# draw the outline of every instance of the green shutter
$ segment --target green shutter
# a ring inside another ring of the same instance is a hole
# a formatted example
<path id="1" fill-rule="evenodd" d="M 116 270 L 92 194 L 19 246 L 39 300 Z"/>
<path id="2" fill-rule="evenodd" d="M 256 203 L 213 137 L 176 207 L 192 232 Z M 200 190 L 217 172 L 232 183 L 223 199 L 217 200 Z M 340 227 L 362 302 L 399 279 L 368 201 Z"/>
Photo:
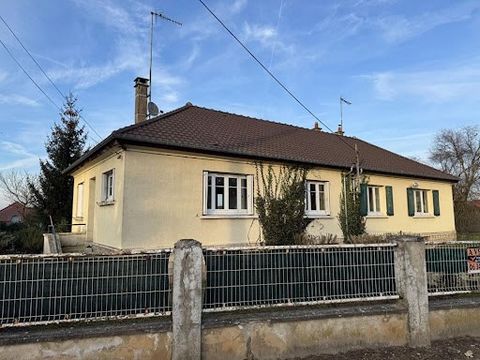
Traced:
<path id="1" fill-rule="evenodd" d="M 386 212 L 388 216 L 393 216 L 394 214 L 393 194 L 393 191 L 392 186 L 385 186 L 386 198 Z"/>
<path id="2" fill-rule="evenodd" d="M 360 212 L 362 216 L 366 216 L 368 214 L 367 199 L 367 184 L 360 184 Z"/>
<path id="3" fill-rule="evenodd" d="M 408 216 L 414 216 L 415 214 L 414 194 L 414 193 L 412 188 L 407 188 L 407 194 L 408 212 Z"/>
<path id="4" fill-rule="evenodd" d="M 439 191 L 437 190 L 433 190 L 432 192 L 433 198 L 433 202 L 434 214 L 435 216 L 439 216 L 440 214 L 440 208 L 439 195 Z"/>

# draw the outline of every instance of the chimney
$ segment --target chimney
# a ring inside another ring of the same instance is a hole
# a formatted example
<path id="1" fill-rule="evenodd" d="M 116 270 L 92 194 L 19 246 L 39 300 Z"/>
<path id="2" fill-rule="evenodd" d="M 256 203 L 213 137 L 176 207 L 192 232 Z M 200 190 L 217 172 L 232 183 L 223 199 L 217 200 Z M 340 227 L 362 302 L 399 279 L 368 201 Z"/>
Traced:
<path id="1" fill-rule="evenodd" d="M 141 123 L 146 120 L 147 116 L 147 100 L 148 94 L 149 80 L 141 77 L 138 77 L 134 80 L 135 84 L 134 86 L 135 90 L 135 124 Z"/>
<path id="2" fill-rule="evenodd" d="M 339 124 L 338 127 L 337 131 L 334 133 L 341 136 L 345 135 L 344 134 L 343 128 L 341 124 Z"/>
<path id="3" fill-rule="evenodd" d="M 318 122 L 315 122 L 314 124 L 314 128 L 312 130 L 316 131 L 320 131 L 322 130 L 321 126 L 320 128 Z"/>

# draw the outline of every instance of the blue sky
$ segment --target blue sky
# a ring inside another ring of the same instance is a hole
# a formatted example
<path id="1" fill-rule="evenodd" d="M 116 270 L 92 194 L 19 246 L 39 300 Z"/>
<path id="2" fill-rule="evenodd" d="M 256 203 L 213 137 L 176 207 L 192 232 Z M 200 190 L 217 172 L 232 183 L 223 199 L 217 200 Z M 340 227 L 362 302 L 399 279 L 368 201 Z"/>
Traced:
<path id="1" fill-rule="evenodd" d="M 426 158 L 434 134 L 441 128 L 455 128 L 479 123 L 480 65 L 479 41 L 480 21 L 480 3 L 476 1 L 324 0 L 318 1 L 268 0 L 234 0 L 228 1 L 204 0 L 224 21 L 292 91 L 323 121 L 334 129 L 339 121 L 338 97 L 342 95 L 354 104 L 345 110 L 345 128 L 348 135 L 356 136 L 404 155 Z M 44 1 L 16 0 L 2 3 L 0 12 L 63 92 L 73 91 L 84 116 L 103 138 L 117 128 L 133 123 L 133 78 L 148 75 L 148 55 L 149 13 L 152 8 L 182 22 L 182 27 L 158 21 L 155 31 L 153 97 L 160 108 L 166 111 L 190 102 L 203 106 L 309 127 L 313 126 L 314 120 L 278 87 L 227 34 L 196 0 L 117 1 L 109 0 L 57 0 Z M 0 171 L 15 168 L 38 172 L 38 159 L 45 156 L 44 143 L 53 122 L 58 120 L 58 112 L 0 47 Z M 0 22 L 0 37 L 34 78 L 58 104 L 63 101 Z M 90 130 L 92 145 L 95 137 Z"/>

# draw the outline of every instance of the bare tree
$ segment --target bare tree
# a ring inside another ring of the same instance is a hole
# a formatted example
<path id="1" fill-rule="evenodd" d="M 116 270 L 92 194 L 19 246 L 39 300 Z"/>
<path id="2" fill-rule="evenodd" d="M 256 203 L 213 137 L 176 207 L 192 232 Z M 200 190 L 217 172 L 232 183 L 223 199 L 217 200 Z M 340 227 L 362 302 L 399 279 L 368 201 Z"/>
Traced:
<path id="1" fill-rule="evenodd" d="M 474 198 L 480 195 L 480 127 L 476 126 L 468 126 L 457 130 L 443 130 L 435 136 L 433 145 L 430 151 L 430 159 L 434 164 L 438 164 L 442 170 L 460 178 L 460 180 L 455 187 L 455 199 L 458 201 L 466 201 Z"/>
<path id="2" fill-rule="evenodd" d="M 10 170 L 9 172 L 0 173 L 0 191 L 6 199 L 12 202 L 17 202 L 23 205 L 24 208 L 32 206 L 33 202 L 33 197 L 28 184 L 37 180 L 25 171 L 14 170 Z"/>

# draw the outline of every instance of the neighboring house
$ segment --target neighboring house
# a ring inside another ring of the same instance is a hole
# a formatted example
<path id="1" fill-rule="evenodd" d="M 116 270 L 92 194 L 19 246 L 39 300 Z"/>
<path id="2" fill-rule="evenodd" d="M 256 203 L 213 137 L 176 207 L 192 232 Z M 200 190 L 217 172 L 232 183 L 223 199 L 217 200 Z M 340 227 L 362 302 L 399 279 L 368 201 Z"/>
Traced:
<path id="1" fill-rule="evenodd" d="M 74 177 L 73 222 L 87 224 L 87 240 L 118 248 L 148 248 L 169 247 L 181 238 L 194 238 L 207 245 L 244 244 L 256 242 L 262 236 L 254 206 L 254 199 L 258 188 L 255 162 L 275 165 L 287 163 L 312 166 L 306 186 L 306 215 L 313 219 L 306 230 L 312 234 L 334 234 L 342 237 L 337 217 L 340 208 L 341 180 L 342 172 L 349 171 L 355 162 L 354 145 L 358 147 L 363 174 L 368 177 L 368 185 L 365 189 L 367 232 L 372 233 L 393 233 L 400 232 L 455 235 L 452 187 L 458 178 L 355 138 L 320 131 L 317 127 L 310 129 L 203 108 L 188 103 L 180 108 L 145 121 L 148 80 L 136 78 L 136 91 L 135 124 L 115 131 L 66 170 Z"/>
<path id="2" fill-rule="evenodd" d="M 23 222 L 28 214 L 31 210 L 31 209 L 25 206 L 18 202 L 15 202 L 0 210 L 0 222 L 8 225 Z"/>
<path id="3" fill-rule="evenodd" d="M 473 206 L 477 208 L 480 208 L 480 200 L 472 200 L 468 202 Z"/>

